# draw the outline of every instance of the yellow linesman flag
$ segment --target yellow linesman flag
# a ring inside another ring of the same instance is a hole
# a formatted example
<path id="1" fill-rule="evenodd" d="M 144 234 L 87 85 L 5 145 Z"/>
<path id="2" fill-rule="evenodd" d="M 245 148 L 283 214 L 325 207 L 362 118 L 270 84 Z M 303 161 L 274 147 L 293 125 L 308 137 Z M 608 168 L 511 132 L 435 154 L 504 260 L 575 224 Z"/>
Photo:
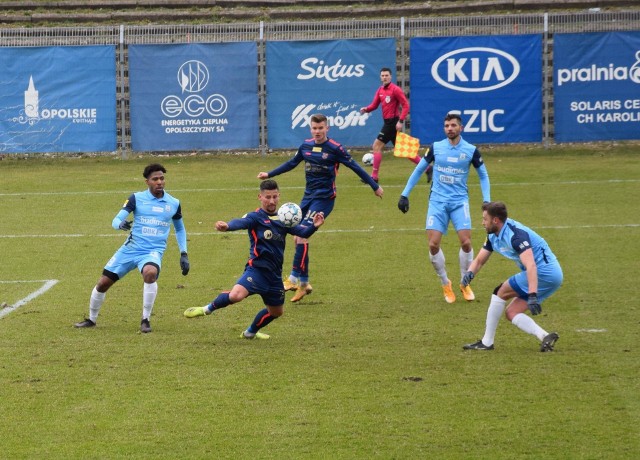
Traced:
<path id="1" fill-rule="evenodd" d="M 417 154 L 420 146 L 420 142 L 418 138 L 412 137 L 400 131 L 398 131 L 396 135 L 396 139 L 394 151 L 394 157 L 410 158 L 414 158 Z"/>

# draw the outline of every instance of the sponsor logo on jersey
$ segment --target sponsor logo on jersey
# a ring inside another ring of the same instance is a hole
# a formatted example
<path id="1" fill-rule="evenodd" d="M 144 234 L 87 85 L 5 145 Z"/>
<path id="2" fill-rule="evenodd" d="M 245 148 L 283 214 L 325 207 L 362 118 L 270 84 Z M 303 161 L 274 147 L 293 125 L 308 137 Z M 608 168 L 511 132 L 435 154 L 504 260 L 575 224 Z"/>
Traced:
<path id="1" fill-rule="evenodd" d="M 168 227 L 170 222 L 166 222 L 155 218 L 144 217 L 140 217 L 140 223 L 143 224 L 156 226 L 163 227 Z"/>

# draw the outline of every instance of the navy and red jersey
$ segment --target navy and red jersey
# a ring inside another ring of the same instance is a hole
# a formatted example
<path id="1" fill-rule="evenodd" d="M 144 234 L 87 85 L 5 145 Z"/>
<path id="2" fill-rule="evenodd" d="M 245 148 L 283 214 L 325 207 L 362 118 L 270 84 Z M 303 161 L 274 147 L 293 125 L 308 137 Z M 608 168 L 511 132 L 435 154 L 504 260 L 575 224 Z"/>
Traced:
<path id="1" fill-rule="evenodd" d="M 310 237 L 316 230 L 316 226 L 300 224 L 294 227 L 285 227 L 278 219 L 277 215 L 270 215 L 260 207 L 255 211 L 247 214 L 241 218 L 235 219 L 228 222 L 228 231 L 233 231 L 245 229 L 249 231 L 250 250 L 247 265 L 258 268 L 265 269 L 281 276 L 285 247 L 285 240 L 287 233 L 304 238 Z"/>
<path id="2" fill-rule="evenodd" d="M 315 139 L 311 138 L 304 141 L 293 158 L 277 167 L 268 173 L 270 178 L 292 170 L 304 160 L 305 165 L 306 189 L 305 187 L 304 198 L 334 199 L 336 195 L 336 178 L 340 163 L 354 171 L 363 181 L 371 186 L 373 190 L 377 190 L 379 186 L 359 164 L 355 161 L 341 144 L 329 138 L 321 144 L 316 144 Z"/>
<path id="3" fill-rule="evenodd" d="M 386 86 L 380 86 L 376 92 L 373 100 L 371 104 L 365 108 L 367 113 L 374 111 L 382 104 L 382 113 L 383 119 L 388 119 L 399 118 L 399 120 L 404 121 L 409 112 L 409 104 L 404 93 L 401 88 L 393 83 L 390 83 Z M 400 113 L 399 106 L 403 106 Z"/>

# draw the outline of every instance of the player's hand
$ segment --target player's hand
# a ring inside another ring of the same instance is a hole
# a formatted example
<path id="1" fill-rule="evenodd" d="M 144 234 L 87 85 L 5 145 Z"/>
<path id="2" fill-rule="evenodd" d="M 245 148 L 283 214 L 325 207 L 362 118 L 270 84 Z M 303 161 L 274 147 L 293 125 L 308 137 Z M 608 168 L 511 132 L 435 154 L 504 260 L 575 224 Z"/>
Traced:
<path id="1" fill-rule="evenodd" d="M 128 231 L 131 230 L 133 221 L 122 220 L 118 228 L 124 231 Z"/>
<path id="2" fill-rule="evenodd" d="M 262 180 L 268 179 L 269 178 L 269 174 L 266 172 L 260 172 L 257 177 Z"/>
<path id="3" fill-rule="evenodd" d="M 190 269 L 190 265 L 187 252 L 181 252 L 180 262 L 180 266 L 182 271 L 182 275 L 185 276 L 187 275 Z"/>
<path id="4" fill-rule="evenodd" d="M 382 187 L 380 185 L 377 190 L 374 191 L 375 195 L 380 198 L 382 199 L 384 191 Z"/>
<path id="5" fill-rule="evenodd" d="M 324 214 L 323 212 L 319 212 L 315 214 L 313 220 L 313 225 L 317 228 L 318 228 L 324 224 L 325 220 Z"/>
<path id="6" fill-rule="evenodd" d="M 527 306 L 533 316 L 541 313 L 542 309 L 540 304 L 538 300 L 537 293 L 529 293 L 528 295 Z"/>
<path id="7" fill-rule="evenodd" d="M 366 113 L 366 107 L 362 107 L 361 109 L 360 107 L 360 113 L 362 114 Z"/>
<path id="8" fill-rule="evenodd" d="M 432 180 L 433 174 L 433 165 L 431 164 L 429 164 L 426 171 L 427 181 L 429 184 Z"/>
<path id="9" fill-rule="evenodd" d="M 228 230 L 228 223 L 224 221 L 217 221 L 215 225 L 216 230 L 220 231 L 225 232 Z"/>
<path id="10" fill-rule="evenodd" d="M 475 274 L 471 271 L 468 271 L 462 276 L 460 284 L 464 287 L 467 287 L 474 278 Z"/>
<path id="11" fill-rule="evenodd" d="M 409 209 L 409 201 L 408 197 L 402 196 L 402 194 L 398 202 L 398 209 L 404 213 L 407 213 Z"/>

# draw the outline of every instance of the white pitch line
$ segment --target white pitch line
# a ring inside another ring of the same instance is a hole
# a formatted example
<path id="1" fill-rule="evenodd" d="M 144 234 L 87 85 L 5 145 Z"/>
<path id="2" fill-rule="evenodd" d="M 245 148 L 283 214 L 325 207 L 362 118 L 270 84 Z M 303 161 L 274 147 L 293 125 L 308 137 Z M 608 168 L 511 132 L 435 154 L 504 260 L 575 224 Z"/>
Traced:
<path id="1" fill-rule="evenodd" d="M 112 234 L 49 234 L 51 235 L 39 234 L 11 235 L 0 235 L 0 239 L 35 238 L 82 238 L 86 237 L 91 238 L 112 238 L 116 237 L 125 239 L 121 233 L 114 233 Z M 319 233 L 328 234 L 368 233 L 387 233 L 391 232 L 398 233 L 408 232 L 425 231 L 425 228 L 400 228 L 396 229 L 390 228 L 348 229 L 334 229 L 320 230 Z M 628 224 L 581 225 L 573 226 L 539 226 L 533 228 L 535 229 L 541 229 L 564 230 L 589 229 L 634 228 L 640 228 L 640 224 L 632 223 Z M 211 232 L 188 232 L 188 236 L 207 236 L 216 235 L 220 236 L 225 235 L 234 234 L 246 236 L 245 232 L 221 232 L 213 231 Z M 480 231 L 480 228 L 471 228 L 475 231 Z"/>
<path id="2" fill-rule="evenodd" d="M 52 279 L 54 280 L 48 280 L 32 281 L 35 282 L 44 282 L 43 286 L 41 287 L 24 298 L 18 301 L 14 304 L 1 310 L 0 311 L 0 318 L 5 316 L 19 308 L 37 297 L 43 294 L 55 285 L 59 280 Z M 14 283 L 12 282 L 21 283 L 25 283 L 30 281 L 0 281 L 0 283 Z"/>
<path id="3" fill-rule="evenodd" d="M 525 182 L 491 183 L 491 187 L 510 186 L 527 186 L 554 185 L 613 184 L 636 183 L 640 182 L 640 179 L 610 179 L 606 180 L 580 181 L 563 181 L 555 182 L 551 181 L 535 182 Z M 129 195 L 133 192 L 129 191 L 84 191 L 36 192 L 6 193 L 0 193 L 0 197 L 43 196 L 76 195 L 110 195 L 114 194 Z M 256 187 L 238 187 L 236 188 L 202 188 L 194 189 L 190 188 L 184 189 L 166 189 L 172 194 L 176 193 L 223 192 L 254 192 Z M 347 189 L 369 187 L 360 183 L 359 185 L 338 185 L 338 190 Z M 305 186 L 282 186 L 279 190 L 304 190 Z M 404 188 L 405 184 L 389 185 L 384 188 Z"/>

